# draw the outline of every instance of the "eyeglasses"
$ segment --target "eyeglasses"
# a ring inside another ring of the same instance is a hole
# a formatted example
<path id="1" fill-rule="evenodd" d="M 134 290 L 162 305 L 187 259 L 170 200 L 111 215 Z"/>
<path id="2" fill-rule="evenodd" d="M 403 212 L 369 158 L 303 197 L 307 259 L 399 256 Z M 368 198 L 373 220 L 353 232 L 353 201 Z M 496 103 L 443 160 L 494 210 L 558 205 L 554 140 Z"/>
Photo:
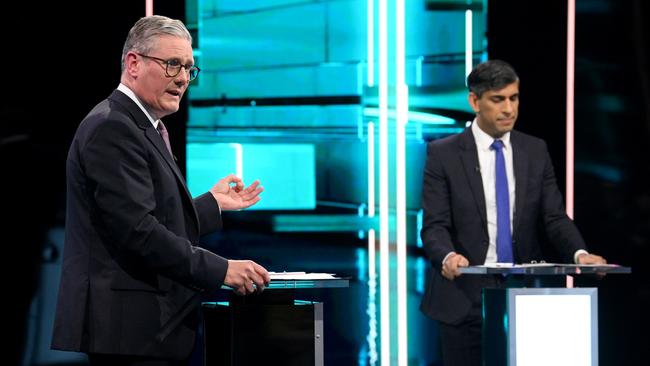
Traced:
<path id="1" fill-rule="evenodd" d="M 200 71 L 200 68 L 194 65 L 188 64 L 181 64 L 178 59 L 171 59 L 167 60 L 147 55 L 136 53 L 138 55 L 142 57 L 152 59 L 161 62 L 165 67 L 165 72 L 167 77 L 176 77 L 180 72 L 183 67 L 187 73 L 189 77 L 189 81 L 194 80 L 198 75 Z"/>

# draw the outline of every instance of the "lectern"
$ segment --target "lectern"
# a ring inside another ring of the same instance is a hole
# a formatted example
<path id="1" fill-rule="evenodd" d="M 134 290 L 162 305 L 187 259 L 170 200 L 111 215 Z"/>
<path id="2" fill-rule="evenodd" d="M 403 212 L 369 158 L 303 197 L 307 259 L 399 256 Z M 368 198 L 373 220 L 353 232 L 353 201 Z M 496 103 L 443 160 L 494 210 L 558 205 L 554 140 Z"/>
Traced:
<path id="1" fill-rule="evenodd" d="M 229 302 L 207 302 L 202 305 L 204 328 L 204 346 L 205 366 L 235 365 L 239 366 L 258 365 L 324 365 L 323 344 L 324 340 L 323 327 L 323 306 L 322 302 L 299 300 L 295 298 L 295 290 L 300 289 L 333 288 L 349 287 L 349 279 L 336 278 L 313 280 L 272 280 L 269 286 L 261 294 L 245 296 L 241 296 L 231 293 Z"/>
<path id="2" fill-rule="evenodd" d="M 598 288 L 538 288 L 522 287 L 544 283 L 543 277 L 605 273 L 617 274 L 631 272 L 630 268 L 614 265 L 571 265 L 538 263 L 534 264 L 499 266 L 475 266 L 462 269 L 463 275 L 493 275 L 517 277 L 517 281 L 505 281 L 511 284 L 520 284 L 521 287 L 511 287 L 499 289 L 483 289 L 483 357 L 484 365 L 533 366 L 537 365 L 572 366 L 598 366 Z"/>

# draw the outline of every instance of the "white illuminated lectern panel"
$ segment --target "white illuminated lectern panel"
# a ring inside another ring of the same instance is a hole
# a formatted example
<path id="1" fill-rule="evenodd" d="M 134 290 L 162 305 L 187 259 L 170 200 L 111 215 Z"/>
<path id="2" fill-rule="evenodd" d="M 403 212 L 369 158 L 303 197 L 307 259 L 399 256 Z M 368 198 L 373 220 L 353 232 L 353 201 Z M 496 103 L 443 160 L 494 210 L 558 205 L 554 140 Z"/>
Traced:
<path id="1" fill-rule="evenodd" d="M 508 328 L 509 356 L 508 365 L 525 365 L 529 366 L 542 365 L 593 366 L 598 365 L 598 333 L 597 288 L 525 288 L 515 289 L 507 289 L 508 312 L 507 316 L 511 325 Z"/>

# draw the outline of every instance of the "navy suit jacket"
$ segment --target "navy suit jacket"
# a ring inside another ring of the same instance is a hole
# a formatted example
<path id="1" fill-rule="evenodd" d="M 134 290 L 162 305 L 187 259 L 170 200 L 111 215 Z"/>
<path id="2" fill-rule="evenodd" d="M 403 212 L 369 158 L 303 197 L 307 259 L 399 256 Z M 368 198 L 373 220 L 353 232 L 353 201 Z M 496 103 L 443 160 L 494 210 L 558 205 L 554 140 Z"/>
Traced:
<path id="1" fill-rule="evenodd" d="M 473 304 L 480 303 L 481 291 L 485 279 L 479 276 L 463 275 L 451 281 L 444 278 L 441 274 L 442 261 L 449 252 L 454 251 L 466 257 L 471 265 L 484 265 L 489 242 L 487 227 L 485 195 L 479 165 L 477 150 L 471 127 L 459 134 L 430 142 L 427 147 L 427 158 L 424 174 L 422 205 L 424 210 L 423 228 L 421 234 L 424 248 L 433 266 L 420 309 L 430 317 L 449 324 L 458 324 L 464 320 Z M 512 131 L 510 137 L 513 153 L 513 165 L 515 180 L 515 204 L 512 233 L 514 257 L 517 264 L 543 259 L 541 244 L 546 239 L 566 262 L 572 263 L 575 252 L 580 249 L 586 249 L 584 241 L 571 219 L 566 215 L 561 194 L 557 186 L 553 166 L 544 141 L 517 131 Z"/>
<path id="2" fill-rule="evenodd" d="M 180 171 L 160 136 L 140 108 L 126 95 L 116 90 L 89 113 L 79 126 L 69 151 L 67 162 L 67 209 L 65 245 L 52 344 L 53 349 L 98 353 L 147 356 L 171 359 L 186 359 L 192 350 L 197 326 L 199 292 L 219 288 L 224 280 L 228 265 L 227 260 L 197 246 L 201 235 L 220 229 L 221 219 L 218 204 L 209 192 L 192 200 Z"/>

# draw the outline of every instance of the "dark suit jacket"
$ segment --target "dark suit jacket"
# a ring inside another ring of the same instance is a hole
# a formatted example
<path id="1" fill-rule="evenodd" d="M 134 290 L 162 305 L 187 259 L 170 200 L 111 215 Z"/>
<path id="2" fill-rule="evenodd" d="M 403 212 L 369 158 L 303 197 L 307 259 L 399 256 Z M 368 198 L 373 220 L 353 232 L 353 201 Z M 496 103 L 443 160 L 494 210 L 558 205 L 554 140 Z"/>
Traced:
<path id="1" fill-rule="evenodd" d="M 450 282 L 440 274 L 443 259 L 449 252 L 454 251 L 466 257 L 471 265 L 481 265 L 485 261 L 489 240 L 487 226 L 485 197 L 480 172 L 477 150 L 471 128 L 467 128 L 463 133 L 428 143 L 423 189 L 424 222 L 421 234 L 424 248 L 433 266 L 420 309 L 430 317 L 451 324 L 459 324 L 467 316 L 472 304 L 480 303 L 481 289 L 486 279 L 478 276 L 463 275 Z M 584 241 L 571 219 L 566 215 L 561 194 L 557 186 L 553 167 L 544 141 L 517 131 L 512 131 L 510 137 L 513 153 L 513 164 L 515 179 L 515 204 L 512 235 L 515 262 L 523 263 L 542 259 L 541 241 L 546 238 L 565 261 L 573 263 L 573 254 L 579 249 L 585 249 Z"/>
<path id="2" fill-rule="evenodd" d="M 185 359 L 192 350 L 197 324 L 199 291 L 220 288 L 227 270 L 227 260 L 197 246 L 200 236 L 221 227 L 220 209 L 209 192 L 193 200 L 178 169 L 160 136 L 140 108 L 122 92 L 116 90 L 105 100 L 96 106 L 80 124 L 70 148 L 67 163 L 67 210 L 64 254 L 52 344 L 53 349 L 99 353 L 151 356 L 172 359 Z"/>

